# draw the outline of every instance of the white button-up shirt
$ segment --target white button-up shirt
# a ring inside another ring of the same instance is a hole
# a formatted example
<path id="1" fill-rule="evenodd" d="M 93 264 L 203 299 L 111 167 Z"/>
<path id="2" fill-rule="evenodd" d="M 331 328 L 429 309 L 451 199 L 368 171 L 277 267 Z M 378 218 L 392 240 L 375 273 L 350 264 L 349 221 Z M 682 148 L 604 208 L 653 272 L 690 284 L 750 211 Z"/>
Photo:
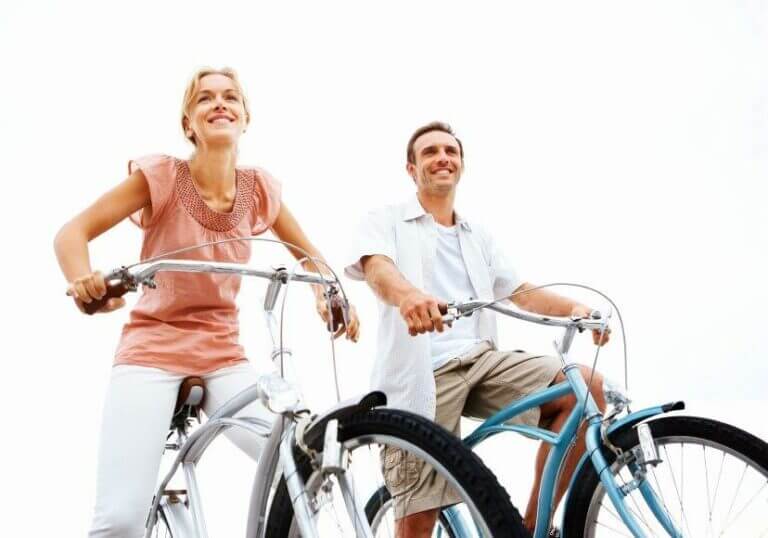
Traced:
<path id="1" fill-rule="evenodd" d="M 391 259 L 406 279 L 421 291 L 430 288 L 433 276 L 438 231 L 433 217 L 425 211 L 415 195 L 407 203 L 389 206 L 369 213 L 360 225 L 345 274 L 354 280 L 364 280 L 360 258 L 369 255 L 383 255 Z M 398 308 L 379 301 L 379 323 L 376 360 L 373 369 L 371 383 L 373 389 L 384 391 L 390 406 L 411 411 L 433 419 L 435 414 L 436 398 L 429 337 L 426 333 L 415 337 L 410 336 Z M 459 240 L 463 259 L 477 299 L 486 300 L 508 296 L 523 283 L 519 278 L 490 235 L 475 223 L 471 224 L 456 213 Z M 478 337 L 496 345 L 497 335 L 495 316 L 492 311 L 485 309 L 473 314 L 478 316 Z"/>

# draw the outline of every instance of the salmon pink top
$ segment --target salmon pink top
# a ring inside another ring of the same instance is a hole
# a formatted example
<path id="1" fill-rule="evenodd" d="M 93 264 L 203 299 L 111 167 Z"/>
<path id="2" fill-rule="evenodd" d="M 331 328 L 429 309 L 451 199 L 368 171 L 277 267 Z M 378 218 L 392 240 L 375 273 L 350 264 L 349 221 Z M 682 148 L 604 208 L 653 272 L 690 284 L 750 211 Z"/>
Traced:
<path id="1" fill-rule="evenodd" d="M 240 286 L 240 276 L 200 273 L 162 272 L 156 275 L 156 289 L 145 288 L 123 329 L 114 363 L 149 366 L 187 375 L 201 375 L 246 359 L 239 342 L 238 309 L 235 302 Z M 142 210 L 131 216 L 131 220 L 143 229 L 142 260 L 184 247 L 226 239 L 260 234 L 272 226 L 280 209 L 280 184 L 262 169 L 236 168 L 236 196 L 231 212 L 223 213 L 211 209 L 200 196 L 193 182 L 187 161 L 164 155 L 152 155 L 129 162 L 129 172 L 142 171 L 149 185 L 151 204 L 149 218 Z M 247 263 L 251 252 L 250 241 L 234 241 L 201 248 L 170 256 L 179 259 Z"/>

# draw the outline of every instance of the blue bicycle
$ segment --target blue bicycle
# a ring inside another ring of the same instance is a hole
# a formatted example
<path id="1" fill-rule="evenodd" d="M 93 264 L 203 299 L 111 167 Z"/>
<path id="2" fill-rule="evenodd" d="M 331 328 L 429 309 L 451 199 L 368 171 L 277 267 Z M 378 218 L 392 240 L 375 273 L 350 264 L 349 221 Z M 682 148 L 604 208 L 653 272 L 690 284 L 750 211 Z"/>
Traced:
<path id="1" fill-rule="evenodd" d="M 588 385 L 577 366 L 569 361 L 568 353 L 577 332 L 607 329 L 607 320 L 595 312 L 590 319 L 552 318 L 511 309 L 494 302 L 473 301 L 450 306 L 446 321 L 469 315 L 481 308 L 489 308 L 499 313 L 538 324 L 563 328 L 565 333 L 556 346 L 567 380 L 516 401 L 483 422 L 464 442 L 473 448 L 496 434 L 512 432 L 549 443 L 551 447 L 542 478 L 534 538 L 547 538 L 553 528 L 560 528 L 558 536 L 565 538 L 597 538 L 621 536 L 644 537 L 664 536 L 698 538 L 729 536 L 740 537 L 768 537 L 768 445 L 756 437 L 735 427 L 710 419 L 666 413 L 685 409 L 682 401 L 630 412 L 628 396 L 614 386 L 604 388 L 609 411 L 603 415 L 587 389 Z M 560 432 L 508 423 L 514 416 L 568 394 L 574 394 L 578 403 Z M 560 525 L 553 525 L 553 498 L 561 466 L 574 443 L 582 420 L 586 422 L 586 452 L 576 468 L 566 495 Z M 461 538 L 477 535 L 477 531 L 464 519 L 460 505 L 443 509 L 434 535 Z M 383 486 L 368 501 L 366 512 L 375 535 L 392 516 L 389 510 L 392 498 Z M 504 535 L 515 538 L 530 536 L 521 526 Z"/>

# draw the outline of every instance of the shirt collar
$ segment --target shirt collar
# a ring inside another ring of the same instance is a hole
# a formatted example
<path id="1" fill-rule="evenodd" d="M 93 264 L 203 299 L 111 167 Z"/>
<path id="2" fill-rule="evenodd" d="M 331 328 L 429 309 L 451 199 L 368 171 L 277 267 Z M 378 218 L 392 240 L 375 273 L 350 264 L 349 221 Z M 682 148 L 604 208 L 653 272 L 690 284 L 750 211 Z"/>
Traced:
<path id="1" fill-rule="evenodd" d="M 403 216 L 403 220 L 406 221 L 415 220 L 427 215 L 427 213 L 421 204 L 416 194 L 414 194 L 405 205 Z M 455 219 L 457 224 L 467 231 L 472 231 L 468 221 L 461 217 L 459 213 L 454 210 Z"/>

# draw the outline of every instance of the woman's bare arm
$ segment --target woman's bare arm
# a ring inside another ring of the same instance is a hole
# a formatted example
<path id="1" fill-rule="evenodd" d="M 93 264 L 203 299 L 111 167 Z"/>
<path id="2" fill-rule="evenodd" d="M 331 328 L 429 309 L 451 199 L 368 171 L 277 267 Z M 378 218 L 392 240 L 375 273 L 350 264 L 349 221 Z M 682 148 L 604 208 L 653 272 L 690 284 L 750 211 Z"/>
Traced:
<path id="1" fill-rule="evenodd" d="M 310 241 L 291 212 L 283 202 L 276 219 L 272 226 L 272 230 L 278 239 L 295 245 L 307 252 L 311 256 L 325 261 L 321 253 Z M 316 307 L 321 318 L 327 323 L 329 319 L 329 314 L 327 310 L 327 303 L 323 294 L 323 288 L 318 285 L 312 285 L 316 298 Z M 359 330 L 359 322 L 355 311 L 352 306 L 350 310 L 351 319 L 349 325 L 346 329 L 347 337 L 357 342 Z M 302 264 L 305 270 L 329 274 L 328 270 L 321 264 L 316 264 L 310 260 L 305 260 Z M 302 252 L 289 248 L 290 251 L 297 260 L 307 256 Z M 341 329 L 337 336 L 345 331 Z"/>
<path id="2" fill-rule="evenodd" d="M 56 235 L 54 242 L 54 248 L 61 269 L 70 286 L 70 291 L 79 301 L 90 302 L 92 298 L 101 298 L 106 291 L 103 280 L 94 275 L 90 263 L 88 248 L 88 242 L 97 237 L 136 211 L 143 208 L 151 211 L 149 188 L 144 174 L 139 169 L 124 181 L 102 196 L 91 205 L 63 226 Z"/>

